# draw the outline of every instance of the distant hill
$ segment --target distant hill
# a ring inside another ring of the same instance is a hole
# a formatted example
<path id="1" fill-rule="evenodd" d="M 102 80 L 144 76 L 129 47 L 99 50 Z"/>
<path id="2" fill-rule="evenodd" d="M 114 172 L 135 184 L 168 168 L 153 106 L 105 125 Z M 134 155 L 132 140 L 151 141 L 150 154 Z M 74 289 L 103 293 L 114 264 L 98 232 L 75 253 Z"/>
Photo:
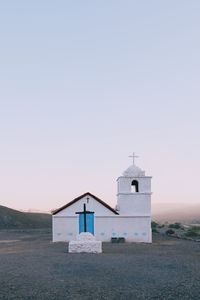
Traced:
<path id="1" fill-rule="evenodd" d="M 50 228 L 51 226 L 51 216 L 50 214 L 40 213 L 33 213 L 21 212 L 4 206 L 0 206 L 0 229 L 27 229 L 46 228 Z"/>
<path id="2" fill-rule="evenodd" d="M 187 224 L 200 224 L 200 204 L 187 204 L 183 203 L 180 205 L 175 205 L 163 203 L 164 204 L 159 205 L 157 204 L 153 206 L 152 213 L 152 218 L 157 221 L 162 223 L 164 222 L 168 222 L 172 223 L 175 222 L 179 222 Z"/>

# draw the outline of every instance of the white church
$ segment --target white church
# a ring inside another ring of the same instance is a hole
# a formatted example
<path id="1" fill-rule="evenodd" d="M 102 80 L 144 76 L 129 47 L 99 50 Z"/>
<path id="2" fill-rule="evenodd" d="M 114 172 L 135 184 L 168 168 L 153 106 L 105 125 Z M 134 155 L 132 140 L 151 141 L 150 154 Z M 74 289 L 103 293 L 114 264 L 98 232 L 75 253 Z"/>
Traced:
<path id="1" fill-rule="evenodd" d="M 123 173 L 117 180 L 117 203 L 115 209 L 111 207 L 106 203 L 94 195 L 88 192 L 82 195 L 54 211 L 52 215 L 53 237 L 53 242 L 57 242 L 64 241 L 68 242 L 76 239 L 77 235 L 82 232 L 89 232 L 93 234 L 97 240 L 104 242 L 111 242 L 109 241 L 122 238 L 127 242 L 141 242 L 152 243 L 151 218 L 151 176 L 146 176 L 144 171 L 137 166 L 135 164 L 134 160 L 136 156 L 133 153 L 133 164 L 127 169 Z"/>

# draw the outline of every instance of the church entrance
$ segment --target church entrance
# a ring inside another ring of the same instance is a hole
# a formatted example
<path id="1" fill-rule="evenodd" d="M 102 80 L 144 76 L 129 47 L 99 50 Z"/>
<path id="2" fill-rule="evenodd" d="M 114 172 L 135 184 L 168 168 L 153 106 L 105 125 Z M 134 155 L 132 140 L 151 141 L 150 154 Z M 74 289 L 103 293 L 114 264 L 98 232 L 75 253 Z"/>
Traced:
<path id="1" fill-rule="evenodd" d="M 87 214 L 86 217 L 86 231 L 85 231 L 84 226 L 84 216 L 85 215 L 81 214 L 79 216 L 79 233 L 84 232 L 90 232 L 90 233 L 94 234 L 94 214 Z"/>
<path id="2" fill-rule="evenodd" d="M 89 232 L 93 234 L 94 234 L 94 212 L 87 211 L 86 208 L 86 204 L 84 204 L 84 207 L 82 212 L 76 212 L 76 214 L 79 214 L 79 233 L 84 232 Z"/>

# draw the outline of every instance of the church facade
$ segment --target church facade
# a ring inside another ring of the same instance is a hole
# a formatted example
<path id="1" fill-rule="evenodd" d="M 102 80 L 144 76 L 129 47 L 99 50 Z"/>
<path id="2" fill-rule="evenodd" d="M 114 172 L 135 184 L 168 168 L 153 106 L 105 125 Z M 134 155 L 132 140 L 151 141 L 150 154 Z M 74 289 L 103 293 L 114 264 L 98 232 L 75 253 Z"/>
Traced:
<path id="1" fill-rule="evenodd" d="M 94 195 L 88 192 L 82 195 L 56 210 L 52 213 L 53 242 L 65 241 L 68 242 L 75 239 L 78 234 L 84 231 L 93 233 L 97 240 L 105 242 L 110 242 L 112 238 L 124 238 L 126 242 L 143 242 L 152 243 L 151 218 L 151 176 L 146 176 L 144 171 L 135 165 L 133 155 L 133 163 L 117 180 L 117 204 L 115 210 L 106 203 Z"/>

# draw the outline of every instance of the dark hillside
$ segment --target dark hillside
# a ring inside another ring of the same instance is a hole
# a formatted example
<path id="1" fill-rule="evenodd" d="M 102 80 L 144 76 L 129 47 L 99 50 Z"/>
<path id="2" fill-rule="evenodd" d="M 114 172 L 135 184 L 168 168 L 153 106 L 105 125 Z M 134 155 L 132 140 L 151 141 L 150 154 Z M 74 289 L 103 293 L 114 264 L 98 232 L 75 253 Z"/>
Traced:
<path id="1" fill-rule="evenodd" d="M 46 228 L 50 228 L 51 226 L 51 216 L 50 214 L 40 213 L 32 213 L 22 212 L 8 208 L 4 206 L 0 206 L 0 229 L 27 229 Z"/>

